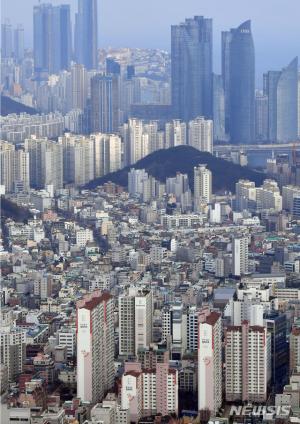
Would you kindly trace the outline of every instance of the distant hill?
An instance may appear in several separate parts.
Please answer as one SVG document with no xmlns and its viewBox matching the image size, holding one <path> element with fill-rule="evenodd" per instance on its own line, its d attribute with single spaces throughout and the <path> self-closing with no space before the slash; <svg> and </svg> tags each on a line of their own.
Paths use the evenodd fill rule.
<svg viewBox="0 0 300 424">
<path fill-rule="evenodd" d="M 213 174 L 213 191 L 216 192 L 228 191 L 235 192 L 235 183 L 240 179 L 248 179 L 255 182 L 259 187 L 266 177 L 265 174 L 257 172 L 247 167 L 243 167 L 232 163 L 223 159 L 217 158 L 209 153 L 205 152 L 201 152 L 190 146 L 179 146 L 171 148 L 157 151 L 150 154 L 133 165 L 124 168 L 116 172 L 108 174 L 103 177 L 95 179 L 87 184 L 86 187 L 91 189 L 110 181 L 125 187 L 127 186 L 127 175 L 130 168 L 143 169 L 160 181 L 165 182 L 165 178 L 175 176 L 177 172 L 186 173 L 188 174 L 191 187 L 193 190 L 193 167 L 202 164 L 206 164 Z"/>
<path fill-rule="evenodd" d="M 8 116 L 6 115 L 11 114 L 16 113 L 14 114 L 27 113 L 33 115 L 33 114 L 37 114 L 37 111 L 33 108 L 29 107 L 6 96 L 1 96 L 1 116 Z"/>
</svg>

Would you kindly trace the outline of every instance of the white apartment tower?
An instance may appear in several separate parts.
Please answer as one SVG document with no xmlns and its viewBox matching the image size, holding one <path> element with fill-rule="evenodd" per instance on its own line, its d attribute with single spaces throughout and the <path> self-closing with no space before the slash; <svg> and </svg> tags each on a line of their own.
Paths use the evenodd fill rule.
<svg viewBox="0 0 300 424">
<path fill-rule="evenodd" d="M 114 383 L 114 304 L 112 296 L 105 292 L 95 291 L 77 302 L 77 395 L 82 401 L 95 403 L 103 399 L 107 391 L 111 389 Z"/>
<path fill-rule="evenodd" d="M 166 123 L 165 128 L 165 146 L 166 148 L 173 147 L 181 145 L 185 145 L 187 144 L 187 140 L 186 131 L 187 133 L 186 123 L 179 120 L 174 120 L 171 122 Z"/>
<path fill-rule="evenodd" d="M 225 378 L 226 400 L 231 402 L 238 401 L 265 402 L 267 399 L 267 387 L 271 374 L 270 370 L 271 348 L 271 338 L 268 336 L 266 327 L 260 326 L 250 326 L 248 321 L 244 321 L 241 326 L 228 326 L 225 332 L 225 355 L 226 373 Z"/>
<path fill-rule="evenodd" d="M 234 276 L 241 276 L 248 273 L 248 267 L 249 263 L 248 256 L 248 237 L 246 236 L 241 236 L 237 237 L 234 237 L 232 243 L 232 272 Z"/>
<path fill-rule="evenodd" d="M 222 405 L 222 325 L 221 314 L 205 309 L 199 313 L 198 338 L 198 410 L 209 409 L 214 415 Z"/>
<path fill-rule="evenodd" d="M 201 151 L 212 153 L 213 151 L 213 120 L 207 120 L 201 116 L 194 120 L 190 121 L 188 125 L 188 141 L 189 145 Z"/>
<path fill-rule="evenodd" d="M 212 197 L 212 174 L 210 170 L 206 168 L 206 164 L 202 164 L 194 168 L 194 209 L 198 212 L 201 203 L 211 203 Z"/>
</svg>

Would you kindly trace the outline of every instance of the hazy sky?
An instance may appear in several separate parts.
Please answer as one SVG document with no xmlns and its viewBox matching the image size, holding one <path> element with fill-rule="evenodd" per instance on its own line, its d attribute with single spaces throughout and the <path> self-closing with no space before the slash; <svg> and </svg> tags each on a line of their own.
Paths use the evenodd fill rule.
<svg viewBox="0 0 300 424">
<path fill-rule="evenodd" d="M 214 67 L 217 72 L 220 67 L 220 31 L 237 26 L 246 19 L 251 19 L 256 51 L 257 76 L 267 69 L 279 69 L 284 66 L 296 55 L 300 56 L 300 0 L 98 0 L 99 8 L 99 43 L 101 47 L 113 46 L 118 47 L 150 47 L 170 50 L 170 26 L 194 15 L 202 15 L 213 18 L 214 24 Z M 1 14 L 2 20 L 9 17 L 12 24 L 23 23 L 26 31 L 26 46 L 32 46 L 32 8 L 39 0 L 1 0 Z M 77 7 L 77 0 L 53 0 L 52 4 L 71 4 L 73 14 Z"/>
</svg>

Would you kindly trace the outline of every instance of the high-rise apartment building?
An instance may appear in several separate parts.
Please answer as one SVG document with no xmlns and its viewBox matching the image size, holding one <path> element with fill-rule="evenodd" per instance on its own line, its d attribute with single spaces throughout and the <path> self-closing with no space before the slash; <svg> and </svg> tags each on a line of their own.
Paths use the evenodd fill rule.
<svg viewBox="0 0 300 424">
<path fill-rule="evenodd" d="M 247 180 L 239 180 L 236 184 L 236 208 L 238 211 L 242 211 L 250 208 L 252 203 L 253 207 L 254 207 L 256 200 L 256 190 L 255 183 L 251 181 Z"/>
<path fill-rule="evenodd" d="M 248 273 L 249 266 L 248 253 L 248 236 L 241 236 L 239 237 L 234 237 L 232 243 L 232 274 L 235 276 L 241 276 Z"/>
<path fill-rule="evenodd" d="M 212 197 L 212 174 L 210 170 L 206 168 L 205 163 L 194 168 L 194 210 L 198 210 L 201 203 L 211 203 Z"/>
<path fill-rule="evenodd" d="M 165 125 L 165 146 L 166 148 L 173 147 L 181 145 L 186 145 L 187 143 L 187 124 L 177 119 L 171 122 L 167 122 Z"/>
<path fill-rule="evenodd" d="M 253 142 L 255 137 L 255 60 L 254 45 L 251 30 L 251 21 L 246 21 L 238 27 L 227 32 L 222 32 L 222 69 L 225 93 L 226 121 L 228 131 L 230 135 L 231 142 L 237 144 L 241 143 L 248 144 Z"/>
<path fill-rule="evenodd" d="M 128 123 L 124 124 L 121 129 L 121 133 L 124 141 L 124 159 L 125 165 L 129 165 L 133 164 L 142 158 L 146 156 L 149 152 L 149 136 L 144 132 L 144 128 L 143 121 L 138 119 L 128 119 Z"/>
<path fill-rule="evenodd" d="M 107 391 L 113 387 L 114 381 L 114 304 L 113 299 L 108 293 L 95 291 L 77 302 L 77 396 L 83 401 L 95 403 L 103 399 Z"/>
<path fill-rule="evenodd" d="M 268 97 L 268 138 L 270 141 L 283 142 L 293 141 L 297 139 L 298 133 L 298 59 L 297 57 L 292 60 L 288 66 L 281 71 L 270 71 L 264 75 L 264 88 L 265 92 Z"/>
<path fill-rule="evenodd" d="M 7 367 L 8 377 L 9 381 L 16 381 L 17 377 L 22 373 L 26 357 L 25 346 L 26 348 L 26 330 L 18 328 L 13 328 L 9 326 L 2 326 L 0 333 L 0 358 L 1 364 L 3 364 Z"/>
<path fill-rule="evenodd" d="M 214 415 L 222 405 L 222 325 L 221 314 L 214 311 L 204 310 L 199 313 L 198 336 L 198 411 L 209 409 Z"/>
<path fill-rule="evenodd" d="M 98 60 L 97 56 L 98 52 L 98 21 L 97 6 L 98 0 L 78 0 L 78 11 L 75 18 L 75 50 L 76 62 L 85 66 L 86 70 L 97 69 L 98 65 Z"/>
<path fill-rule="evenodd" d="M 30 186 L 34 188 L 45 188 L 49 185 L 52 185 L 54 190 L 57 189 L 62 188 L 63 184 L 63 150 L 62 145 L 46 138 L 37 138 L 33 136 L 30 139 L 26 139 L 24 144 L 25 146 L 25 151 L 29 153 L 30 175 Z"/>
<path fill-rule="evenodd" d="M 72 48 L 72 39 L 70 15 L 70 5 L 53 6 L 47 3 L 34 6 L 33 17 L 34 41 L 34 68 L 37 75 L 44 73 L 57 73 L 61 70 L 65 69 L 69 69 L 70 65 Z"/>
<path fill-rule="evenodd" d="M 119 126 L 119 96 L 118 77 L 115 75 L 106 75 L 96 74 L 91 80 L 91 128 L 92 132 L 112 133 L 117 131 Z"/>
<path fill-rule="evenodd" d="M 187 122 L 199 116 L 203 116 L 206 118 L 212 118 L 213 109 L 212 102 L 212 19 L 208 19 L 201 16 L 196 16 L 193 18 L 187 19 L 182 24 L 171 26 L 171 58 L 172 66 L 171 70 L 172 86 L 172 100 L 173 114 L 174 118 L 181 119 Z"/>
<path fill-rule="evenodd" d="M 121 139 L 119 136 L 112 134 L 107 134 L 97 133 L 95 134 L 91 134 L 90 139 L 93 144 L 94 152 L 94 173 L 95 178 L 100 177 L 106 174 L 117 171 L 121 168 L 121 153 L 122 155 L 121 146 L 122 146 Z"/>
<path fill-rule="evenodd" d="M 241 326 L 230 326 L 225 329 L 225 362 L 226 366 L 225 383 L 226 401 L 235 402 L 239 401 L 264 402 L 267 400 L 267 391 L 268 385 L 271 375 L 271 337 L 268 336 L 266 327 L 260 326 L 250 326 L 248 322 L 244 321 Z"/>
<path fill-rule="evenodd" d="M 222 75 L 213 74 L 213 139 L 222 141 L 226 140 L 225 121 L 225 92 L 224 88 Z"/>
<path fill-rule="evenodd" d="M 126 356 L 137 356 L 139 349 L 141 349 L 149 347 L 152 340 L 152 312 L 153 308 L 152 303 L 152 292 L 148 290 L 142 290 L 135 288 L 130 288 L 129 292 L 119 297 L 119 354 Z"/>
<path fill-rule="evenodd" d="M 80 109 L 83 111 L 85 110 L 88 94 L 88 83 L 87 72 L 84 66 L 80 64 L 74 64 L 71 68 L 71 105 L 72 109 Z"/>
<path fill-rule="evenodd" d="M 66 133 L 63 137 L 59 137 L 59 142 L 62 146 L 63 150 L 63 174 L 65 183 L 72 183 L 76 185 L 83 185 L 90 181 L 94 178 L 94 145 L 89 138 L 82 136 L 77 136 Z"/>
<path fill-rule="evenodd" d="M 189 121 L 188 128 L 188 144 L 193 147 L 199 150 L 199 151 L 203 151 L 211 153 L 213 152 L 213 121 L 204 119 L 204 117 L 199 117 L 194 120 Z"/>
<path fill-rule="evenodd" d="M 268 97 L 267 95 L 260 92 L 257 92 L 255 98 L 255 139 L 258 141 L 264 141 L 268 140 Z"/>
</svg>

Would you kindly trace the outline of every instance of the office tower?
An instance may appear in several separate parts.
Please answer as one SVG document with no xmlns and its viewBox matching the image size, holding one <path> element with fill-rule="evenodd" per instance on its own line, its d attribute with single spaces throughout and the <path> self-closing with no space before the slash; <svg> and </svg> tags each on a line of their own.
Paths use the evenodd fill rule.
<svg viewBox="0 0 300 424">
<path fill-rule="evenodd" d="M 139 349 L 148 348 L 152 341 L 152 315 L 153 311 L 152 300 L 152 292 L 144 289 L 129 288 L 129 292 L 119 296 L 119 354 L 123 356 L 137 356 Z"/>
<path fill-rule="evenodd" d="M 107 293 L 98 291 L 94 291 L 77 302 L 77 396 L 84 402 L 90 402 L 95 403 L 102 400 L 109 389 L 113 388 L 114 380 L 114 305 L 113 298 Z"/>
<path fill-rule="evenodd" d="M 59 142 L 62 146 L 63 150 L 63 168 L 64 182 L 68 184 L 74 184 L 77 186 L 83 185 L 94 179 L 94 146 L 90 139 L 83 136 L 77 136 L 66 133 L 63 137 L 59 137 Z"/>
<path fill-rule="evenodd" d="M 69 69 L 70 65 L 72 44 L 70 14 L 70 5 L 53 6 L 50 4 L 40 4 L 34 7 L 33 23 L 34 25 L 34 66 L 36 74 L 38 75 L 42 73 L 57 73 L 61 70 L 65 69 Z"/>
<path fill-rule="evenodd" d="M 97 56 L 98 52 L 98 23 L 97 0 L 78 0 L 78 11 L 76 15 L 75 28 L 75 48 L 76 62 L 85 66 L 86 70 L 97 69 L 98 65 L 98 60 Z"/>
<path fill-rule="evenodd" d="M 287 331 L 287 321 L 285 313 L 280 313 L 276 311 L 270 311 L 264 314 L 264 324 L 267 329 L 268 334 L 271 338 L 271 383 L 277 393 L 282 391 L 285 384 L 287 384 L 288 374 L 288 356 Z"/>
<path fill-rule="evenodd" d="M 112 57 L 108 57 L 107 59 L 106 57 L 106 74 L 111 75 L 120 75 L 121 73 L 121 67 L 119 63 L 113 58 Z"/>
<path fill-rule="evenodd" d="M 198 411 L 207 409 L 215 415 L 222 404 L 222 323 L 221 314 L 214 311 L 204 310 L 199 312 L 198 337 Z"/>
<path fill-rule="evenodd" d="M 225 107 L 227 107 L 226 116 L 225 120 L 228 126 L 231 142 L 237 144 L 241 143 L 248 144 L 254 142 L 255 132 L 255 59 L 254 46 L 251 31 L 251 21 L 246 21 L 237 28 L 222 33 L 222 64 L 223 80 L 225 92 Z"/>
<path fill-rule="evenodd" d="M 71 69 L 71 109 L 80 109 L 83 111 L 85 110 L 88 94 L 88 81 L 87 72 L 84 66 L 79 64 L 74 64 Z"/>
<path fill-rule="evenodd" d="M 264 141 L 268 140 L 268 96 L 260 92 L 256 92 L 255 101 L 255 137 L 256 141 Z"/>
<path fill-rule="evenodd" d="M 18 25 L 17 28 L 14 29 L 14 57 L 16 61 L 20 63 L 24 58 L 24 29 L 22 25 Z"/>
<path fill-rule="evenodd" d="M 226 140 L 225 123 L 225 94 L 222 75 L 213 74 L 213 133 L 213 139 L 222 141 Z"/>
<path fill-rule="evenodd" d="M 30 139 L 26 139 L 24 144 L 25 148 L 25 151 L 29 153 L 30 175 L 30 186 L 34 188 L 45 188 L 49 185 L 52 185 L 54 190 L 58 189 L 63 187 L 63 150 L 61 144 L 45 138 L 37 138 L 33 135 Z"/>
<path fill-rule="evenodd" d="M 18 376 L 22 373 L 24 364 L 25 364 L 26 354 L 25 350 L 26 346 L 26 330 L 24 329 L 2 325 L 0 333 L 0 342 L 1 347 L 0 352 L 0 362 L 7 367 L 8 377 L 9 382 L 15 382 Z"/>
<path fill-rule="evenodd" d="M 118 131 L 119 121 L 119 107 L 118 78 L 114 75 L 103 75 L 97 74 L 91 80 L 91 130 L 94 132 L 110 133 Z"/>
<path fill-rule="evenodd" d="M 264 77 L 265 92 L 268 97 L 268 137 L 270 141 L 283 142 L 293 141 L 297 139 L 298 133 L 298 57 L 292 60 L 288 66 L 281 71 L 269 71 Z"/>
<path fill-rule="evenodd" d="M 12 27 L 10 23 L 6 22 L 1 24 L 1 58 L 3 59 L 7 59 L 12 57 L 13 51 L 13 44 Z"/>
<path fill-rule="evenodd" d="M 235 187 L 236 197 L 236 210 L 238 211 L 242 211 L 248 209 L 252 207 L 253 209 L 256 205 L 256 190 L 255 183 L 251 181 L 247 180 L 240 180 L 236 183 Z"/>
<path fill-rule="evenodd" d="M 114 172 L 121 168 L 121 139 L 118 135 L 96 133 L 98 134 L 91 134 L 90 139 L 93 144 L 94 154 L 94 166 L 95 178 L 100 177 L 109 173 Z"/>
<path fill-rule="evenodd" d="M 186 123 L 179 120 L 174 120 L 165 124 L 165 146 L 166 148 L 173 147 L 181 145 L 186 145 L 187 143 L 187 125 Z"/>
<path fill-rule="evenodd" d="M 248 267 L 249 263 L 248 258 L 248 237 L 246 236 L 243 236 L 239 237 L 234 237 L 232 243 L 232 274 L 235 276 L 241 276 L 248 273 Z"/>
<path fill-rule="evenodd" d="M 171 56 L 172 100 L 173 114 L 174 118 L 181 119 L 187 122 L 199 116 L 203 116 L 206 118 L 212 118 L 213 111 L 212 100 L 212 20 L 199 16 L 195 16 L 194 18 L 186 19 L 185 22 L 171 27 Z"/>
<path fill-rule="evenodd" d="M 208 153 L 213 153 L 213 121 L 204 119 L 204 117 L 197 117 L 196 119 L 189 122 L 188 127 L 188 144 L 193 147 L 201 151 L 210 152 Z"/>
<path fill-rule="evenodd" d="M 293 198 L 293 204 L 292 215 L 294 219 L 299 219 L 300 217 L 300 195 L 295 195 Z"/>
<path fill-rule="evenodd" d="M 267 333 L 266 327 L 260 326 L 250 326 L 248 322 L 244 321 L 241 326 L 228 326 L 225 331 L 225 363 L 226 367 L 225 382 L 226 401 L 234 402 L 236 401 L 265 402 L 267 398 L 267 389 L 270 376 L 270 362 L 271 338 Z"/>
<path fill-rule="evenodd" d="M 210 170 L 206 168 L 205 164 L 201 165 L 198 165 L 198 167 L 194 167 L 194 208 L 197 212 L 202 202 L 207 203 L 211 203 L 212 197 L 212 174 Z"/>
<path fill-rule="evenodd" d="M 133 164 L 142 158 L 146 156 L 149 152 L 149 138 L 148 134 L 145 134 L 144 131 L 143 121 L 136 119 L 129 119 L 127 123 L 122 125 L 121 132 L 124 143 L 124 161 L 127 166 Z"/>
</svg>

